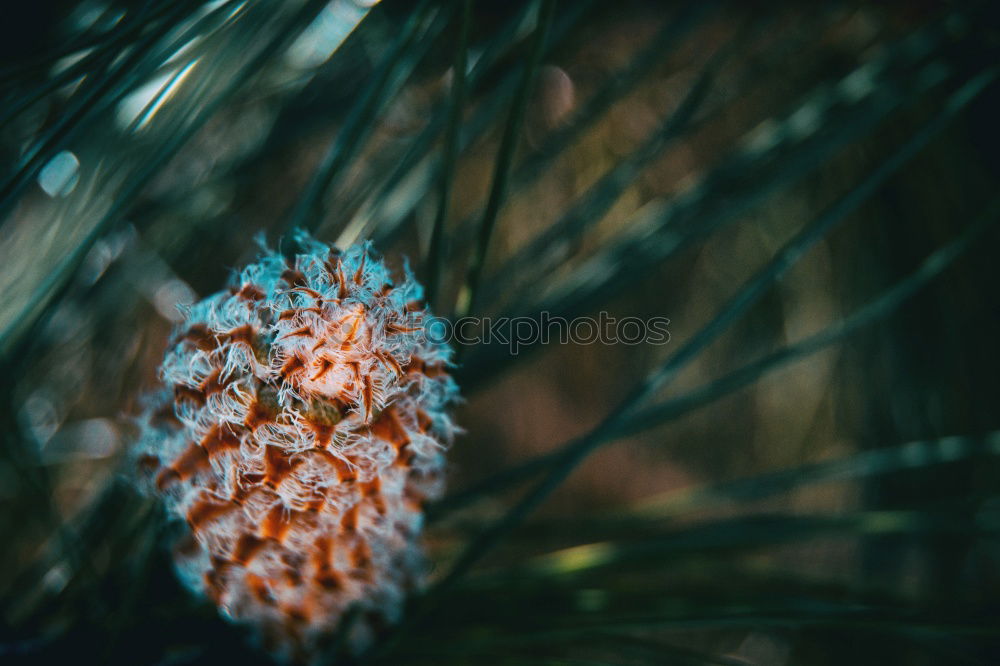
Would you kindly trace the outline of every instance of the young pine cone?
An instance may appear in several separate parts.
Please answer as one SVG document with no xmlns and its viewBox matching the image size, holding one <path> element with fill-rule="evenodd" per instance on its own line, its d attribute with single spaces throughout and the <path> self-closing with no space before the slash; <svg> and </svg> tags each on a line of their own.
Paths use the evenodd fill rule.
<svg viewBox="0 0 1000 666">
<path fill-rule="evenodd" d="M 306 250 L 291 260 L 270 252 L 238 274 L 229 290 L 215 294 L 191 307 L 164 359 L 160 374 L 167 388 L 150 406 L 143 422 L 137 460 L 150 488 L 163 497 L 170 514 L 187 522 L 186 536 L 176 550 L 177 570 L 186 585 L 213 600 L 227 618 L 256 627 L 265 647 L 280 657 L 308 661 L 348 608 L 359 606 L 361 621 L 355 624 L 351 638 L 357 648 L 369 641 L 379 625 L 397 620 L 405 594 L 420 581 L 423 562 L 419 541 L 423 503 L 441 494 L 445 448 L 456 429 L 444 410 L 458 390 L 445 370 L 450 352 L 446 345 L 426 340 L 420 288 L 408 271 L 401 283 L 393 285 L 384 266 L 362 245 L 341 253 L 301 233 L 295 241 Z"/>
</svg>

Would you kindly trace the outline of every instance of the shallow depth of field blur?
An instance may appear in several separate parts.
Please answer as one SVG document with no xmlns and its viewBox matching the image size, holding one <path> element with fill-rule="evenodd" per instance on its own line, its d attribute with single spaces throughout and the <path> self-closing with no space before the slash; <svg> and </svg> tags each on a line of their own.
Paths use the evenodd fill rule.
<svg viewBox="0 0 1000 666">
<path fill-rule="evenodd" d="M 299 225 L 340 246 L 367 239 L 388 262 L 438 284 L 431 307 L 441 316 L 461 314 L 470 273 L 475 275 L 472 315 L 669 317 L 668 345 L 536 344 L 512 356 L 503 344 L 462 347 L 454 372 L 465 399 L 456 416 L 464 431 L 450 451 L 450 497 L 428 512 L 432 583 L 462 571 L 407 628 L 361 662 L 451 664 L 991 664 L 1000 659 L 1000 389 L 1000 304 L 997 263 L 1000 167 L 1000 16 L 991 2 L 688 3 L 647 1 L 332 2 L 89 1 L 41 4 L 5 25 L 0 73 L 0 427 L 0 661 L 156 664 L 269 663 L 234 629 L 179 587 L 169 566 L 169 533 L 155 505 L 132 491 L 124 461 L 140 399 L 152 387 L 179 306 L 223 289 L 231 271 L 256 257 L 258 233 L 273 245 Z M 632 405 L 636 386 L 666 366 L 670 379 Z M 466 60 L 460 116 L 453 115 L 458 50 Z M 547 455 L 584 441 L 588 456 Z M 610 436 L 591 434 L 610 420 Z"/>
</svg>

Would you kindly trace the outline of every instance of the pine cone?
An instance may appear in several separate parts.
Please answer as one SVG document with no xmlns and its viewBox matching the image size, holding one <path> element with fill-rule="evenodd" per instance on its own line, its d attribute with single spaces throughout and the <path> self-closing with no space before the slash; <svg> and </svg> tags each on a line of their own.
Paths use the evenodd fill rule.
<svg viewBox="0 0 1000 666">
<path fill-rule="evenodd" d="M 360 245 L 341 253 L 300 233 L 295 240 L 306 251 L 290 260 L 271 252 L 239 273 L 228 292 L 217 293 L 191 307 L 165 357 L 160 373 L 167 389 L 148 407 L 138 448 L 138 463 L 148 487 L 163 497 L 170 515 L 185 519 L 188 528 L 175 553 L 178 572 L 188 586 L 213 600 L 227 618 L 256 626 L 266 649 L 286 659 L 308 660 L 350 606 L 358 606 L 363 620 L 355 625 L 351 644 L 362 648 L 382 625 L 397 620 L 405 593 L 420 582 L 423 562 L 419 541 L 423 503 L 442 491 L 445 448 L 456 429 L 444 410 L 458 392 L 446 370 L 450 349 L 424 336 L 426 313 L 420 306 L 422 291 L 407 270 L 402 283 L 393 286 L 385 266 Z"/>
</svg>

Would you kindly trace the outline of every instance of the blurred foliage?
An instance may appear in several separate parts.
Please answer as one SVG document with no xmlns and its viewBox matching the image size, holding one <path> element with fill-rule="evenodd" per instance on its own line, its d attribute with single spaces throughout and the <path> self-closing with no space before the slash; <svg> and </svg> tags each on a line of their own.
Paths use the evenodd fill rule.
<svg viewBox="0 0 1000 666">
<path fill-rule="evenodd" d="M 151 386 L 178 305 L 220 289 L 231 269 L 253 256 L 258 231 L 274 242 L 298 225 L 341 245 L 370 238 L 391 263 L 408 255 L 438 313 L 525 317 L 593 315 L 671 317 L 668 346 L 532 345 L 513 356 L 503 343 L 462 348 L 456 374 L 467 398 L 458 418 L 466 430 L 453 449 L 453 494 L 428 510 L 432 583 L 367 655 L 346 655 L 334 635 L 325 663 L 532 664 L 991 664 L 1000 659 L 997 484 L 1000 310 L 996 281 L 1000 18 L 992 2 L 938 3 L 502 2 L 191 1 L 87 0 L 39 6 L 7 25 L 0 74 L 0 356 L 3 372 L 0 522 L 8 543 L 0 552 L 0 656 L 6 664 L 57 659 L 108 664 L 269 663 L 244 633 L 178 587 L 166 552 L 173 527 L 131 488 L 123 461 L 140 395 Z"/>
</svg>

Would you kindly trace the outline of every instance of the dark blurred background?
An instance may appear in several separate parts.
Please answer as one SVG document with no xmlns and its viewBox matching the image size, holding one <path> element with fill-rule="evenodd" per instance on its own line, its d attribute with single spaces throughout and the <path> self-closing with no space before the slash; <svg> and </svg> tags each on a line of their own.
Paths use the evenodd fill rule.
<svg viewBox="0 0 1000 666">
<path fill-rule="evenodd" d="M 1000 308 L 996 279 L 1000 23 L 994 2 L 675 3 L 628 0 L 617 2 L 200 2 L 33 3 L 3 22 L 0 79 L 0 352 L 3 356 L 0 548 L 0 658 L 27 662 L 71 656 L 86 663 L 267 662 L 235 630 L 178 588 L 169 566 L 170 525 L 131 489 L 125 460 L 141 396 L 156 385 L 156 368 L 181 305 L 222 289 L 231 271 L 254 257 L 258 232 L 273 244 L 298 225 L 339 246 L 368 239 L 397 268 L 407 256 L 441 316 L 463 314 L 462 292 L 474 288 L 472 315 L 669 317 L 669 345 L 537 345 L 513 357 L 502 344 L 462 348 L 454 374 L 463 388 L 448 499 L 430 510 L 428 533 L 434 580 L 450 581 L 369 659 L 386 663 L 595 663 L 906 664 L 996 663 L 998 652 L 998 399 Z M 578 461 L 552 456 L 609 421 L 618 424 Z M 634 403 L 633 388 L 666 362 L 673 380 Z M 832 330 L 835 337 L 786 365 L 782 350 Z M 532 483 L 559 468 L 569 475 L 531 503 Z M 484 528 L 506 520 L 494 540 L 481 541 Z M 463 564 L 468 543 L 489 545 Z M 710 399 L 685 401 L 708 383 Z M 645 404 L 669 406 L 646 419 Z M 740 371 L 732 386 L 711 382 Z"/>
</svg>

